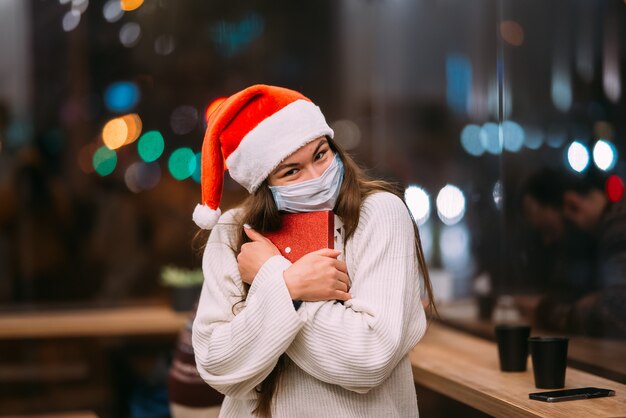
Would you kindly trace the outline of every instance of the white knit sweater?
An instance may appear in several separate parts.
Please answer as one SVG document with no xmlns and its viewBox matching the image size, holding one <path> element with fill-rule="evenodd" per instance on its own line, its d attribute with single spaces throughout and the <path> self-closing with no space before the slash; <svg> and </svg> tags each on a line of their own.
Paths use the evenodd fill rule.
<svg viewBox="0 0 626 418">
<path fill-rule="evenodd" d="M 304 302 L 296 312 L 281 273 L 291 265 L 283 256 L 273 256 L 262 267 L 253 281 L 246 302 L 233 307 L 242 297 L 243 288 L 234 250 L 237 232 L 234 224 L 238 209 L 225 212 L 210 235 L 203 257 L 204 284 L 193 328 L 193 344 L 199 373 L 206 382 L 226 395 L 219 417 L 251 417 L 256 403 L 256 388 L 271 371 L 280 355 L 286 352 L 288 359 L 272 409 L 273 418 L 336 417 L 418 417 L 417 403 L 408 353 L 422 337 L 426 328 L 426 318 L 421 304 L 413 226 L 406 207 L 398 197 L 386 192 L 377 192 L 364 200 L 357 229 L 344 248 L 353 298 L 343 304 L 332 301 Z"/>
</svg>

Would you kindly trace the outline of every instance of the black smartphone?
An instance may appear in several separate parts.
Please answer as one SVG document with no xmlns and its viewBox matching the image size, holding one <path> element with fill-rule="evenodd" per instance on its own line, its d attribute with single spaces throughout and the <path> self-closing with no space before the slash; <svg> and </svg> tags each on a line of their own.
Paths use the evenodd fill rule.
<svg viewBox="0 0 626 418">
<path fill-rule="evenodd" d="M 557 402 L 573 400 L 595 398 L 611 396 L 615 396 L 615 391 L 608 389 L 589 387 L 580 388 L 545 392 L 530 393 L 529 396 L 530 399 L 548 402 Z"/>
</svg>

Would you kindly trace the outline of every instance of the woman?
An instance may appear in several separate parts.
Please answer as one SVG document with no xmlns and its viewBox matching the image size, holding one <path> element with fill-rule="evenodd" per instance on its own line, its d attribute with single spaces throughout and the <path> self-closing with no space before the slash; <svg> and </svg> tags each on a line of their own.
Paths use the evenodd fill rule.
<svg viewBox="0 0 626 418">
<path fill-rule="evenodd" d="M 387 183 L 368 179 L 360 168 L 332 140 L 333 134 L 318 107 L 298 92 L 278 87 L 257 84 L 230 97 L 210 116 L 202 150 L 202 203 L 194 212 L 194 221 L 204 229 L 212 229 L 202 257 L 205 280 L 194 325 L 192 339 L 198 370 L 204 381 L 226 395 L 220 417 L 409 417 L 419 415 L 408 354 L 426 331 L 426 319 L 420 296 L 419 273 L 421 269 L 429 301 L 432 293 L 416 226 L 405 204 Z M 345 229 L 343 262 L 338 251 L 326 249 L 307 254 L 292 265 L 262 233 L 280 228 L 280 212 L 299 212 L 331 209 L 342 219 Z M 220 215 L 219 207 L 225 162 L 231 176 L 251 193 L 242 206 Z"/>
</svg>

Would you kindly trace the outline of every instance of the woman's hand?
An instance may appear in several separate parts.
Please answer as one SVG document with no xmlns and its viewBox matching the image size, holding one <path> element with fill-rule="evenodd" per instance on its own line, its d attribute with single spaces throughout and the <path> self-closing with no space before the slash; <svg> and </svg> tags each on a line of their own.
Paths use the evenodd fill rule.
<svg viewBox="0 0 626 418">
<path fill-rule="evenodd" d="M 267 238 L 253 229 L 244 227 L 244 231 L 252 241 L 242 245 L 241 250 L 237 257 L 238 266 L 242 280 L 246 283 L 251 285 L 256 275 L 262 266 L 267 260 L 275 255 L 281 255 L 276 246 Z"/>
<path fill-rule="evenodd" d="M 349 279 L 345 262 L 336 259 L 341 252 L 333 249 L 322 249 L 305 255 L 283 272 L 284 279 L 293 300 L 312 301 L 336 300 L 345 301 L 351 299 L 349 292 Z"/>
</svg>

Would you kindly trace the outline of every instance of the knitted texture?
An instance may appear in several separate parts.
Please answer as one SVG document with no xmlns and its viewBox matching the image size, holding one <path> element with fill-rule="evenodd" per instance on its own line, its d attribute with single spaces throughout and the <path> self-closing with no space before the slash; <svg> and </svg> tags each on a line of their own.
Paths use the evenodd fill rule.
<svg viewBox="0 0 626 418">
<path fill-rule="evenodd" d="M 281 354 L 287 353 L 288 359 L 272 409 L 273 417 L 395 417 L 402 418 L 418 416 L 417 403 L 408 353 L 426 332 L 426 318 L 421 304 L 415 243 L 412 221 L 406 207 L 398 197 L 386 192 L 378 192 L 366 198 L 362 206 L 361 217 L 354 235 L 345 245 L 345 256 L 351 283 L 352 299 L 342 304 L 333 301 L 305 302 L 296 312 L 281 274 L 291 263 L 280 255 L 270 258 L 261 268 L 253 282 L 246 301 L 240 304 L 243 287 L 233 250 L 238 232 L 231 224 L 240 212 L 232 210 L 225 213 L 210 235 L 203 258 L 205 280 L 193 329 L 192 341 L 199 373 L 206 382 L 226 395 L 219 417 L 249 417 L 256 404 L 256 388 L 270 372 Z"/>
</svg>

